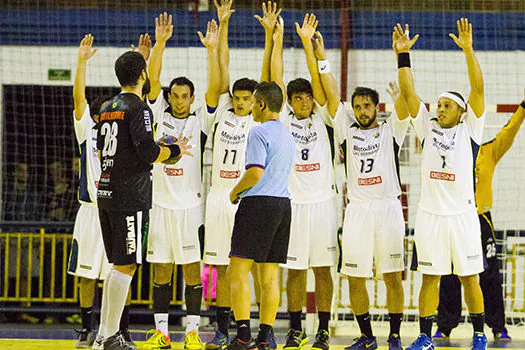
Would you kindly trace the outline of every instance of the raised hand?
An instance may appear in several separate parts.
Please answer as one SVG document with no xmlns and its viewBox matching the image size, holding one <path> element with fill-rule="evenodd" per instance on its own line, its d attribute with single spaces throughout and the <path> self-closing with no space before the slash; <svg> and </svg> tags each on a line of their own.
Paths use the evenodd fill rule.
<svg viewBox="0 0 525 350">
<path fill-rule="evenodd" d="M 273 34 L 273 40 L 275 41 L 279 39 L 282 39 L 284 31 L 284 21 L 282 17 L 280 16 L 279 16 L 277 21 L 276 22 Z"/>
<path fill-rule="evenodd" d="M 132 44 L 131 46 L 131 50 L 134 51 L 138 51 L 144 58 L 146 62 L 149 58 L 152 45 L 152 42 L 150 37 L 148 33 L 147 33 L 145 34 L 140 35 L 139 39 L 138 48 L 136 47 Z"/>
<path fill-rule="evenodd" d="M 266 31 L 273 33 L 275 27 L 279 16 L 283 9 L 277 7 L 277 2 L 268 1 L 268 3 L 262 3 L 263 17 L 257 15 L 253 16 L 259 21 Z"/>
<path fill-rule="evenodd" d="M 173 33 L 172 14 L 168 16 L 167 12 L 163 12 L 165 13 L 159 15 L 159 17 L 155 18 L 155 40 L 158 42 L 167 42 L 171 37 Z"/>
<path fill-rule="evenodd" d="M 387 93 L 388 92 L 392 99 L 394 103 L 396 102 L 400 95 L 400 91 L 399 87 L 396 82 L 390 82 L 389 84 L 389 88 L 386 89 Z"/>
<path fill-rule="evenodd" d="M 411 40 L 409 37 L 409 25 L 405 23 L 405 27 L 404 31 L 400 23 L 398 23 L 394 28 L 392 37 L 393 41 L 392 45 L 393 49 L 396 53 L 400 53 L 409 52 L 412 47 L 419 38 L 419 34 L 416 34 Z"/>
<path fill-rule="evenodd" d="M 98 49 L 92 47 L 93 42 L 95 38 L 90 34 L 88 34 L 84 36 L 84 37 L 81 41 L 79 48 L 78 57 L 79 60 L 87 61 L 88 60 L 96 53 Z"/>
<path fill-rule="evenodd" d="M 468 18 L 462 18 L 457 21 L 458 37 L 452 33 L 448 35 L 454 40 L 455 44 L 463 50 L 470 50 L 473 48 L 472 31 L 472 24 L 468 22 Z"/>
<path fill-rule="evenodd" d="M 316 18 L 315 14 L 311 13 L 313 14 L 305 14 L 305 17 L 304 17 L 302 26 L 299 25 L 299 23 L 295 22 L 295 25 L 297 33 L 301 38 L 303 40 L 311 40 L 313 37 L 316 31 L 316 29 L 318 25 L 318 21 Z"/>
<path fill-rule="evenodd" d="M 193 154 L 189 151 L 193 146 L 189 144 L 189 140 L 190 141 L 192 137 L 191 136 L 187 138 L 183 137 L 181 133 L 174 144 L 179 146 L 180 150 L 180 157 L 187 155 L 193 157 Z"/>
<path fill-rule="evenodd" d="M 314 53 L 318 61 L 319 60 L 326 60 L 326 57 L 324 44 L 324 40 L 320 32 L 318 30 L 312 40 L 314 49 Z"/>
<path fill-rule="evenodd" d="M 200 38 L 202 44 L 207 48 L 216 48 L 218 45 L 218 26 L 215 20 L 213 20 L 208 22 L 207 27 L 206 36 L 204 36 L 199 30 L 198 34 Z"/>
<path fill-rule="evenodd" d="M 214 0 L 215 7 L 217 8 L 219 23 L 227 22 L 231 16 L 235 11 L 234 9 L 231 9 L 233 0 Z"/>
</svg>

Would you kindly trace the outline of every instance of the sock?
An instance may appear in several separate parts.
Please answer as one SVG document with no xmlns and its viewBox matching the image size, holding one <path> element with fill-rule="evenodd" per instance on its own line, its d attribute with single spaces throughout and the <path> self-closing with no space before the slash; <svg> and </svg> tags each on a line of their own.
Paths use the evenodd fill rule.
<svg viewBox="0 0 525 350">
<path fill-rule="evenodd" d="M 192 286 L 186 285 L 185 290 L 185 297 L 187 312 L 187 321 L 186 334 L 193 330 L 198 331 L 200 320 L 200 314 L 202 298 L 202 284 L 198 284 Z"/>
<path fill-rule="evenodd" d="M 257 302 L 258 312 L 260 313 L 261 308 L 260 310 L 260 304 L 261 306 L 260 302 Z"/>
<path fill-rule="evenodd" d="M 421 334 L 425 334 L 430 338 L 431 338 L 431 334 L 432 326 L 435 316 L 433 314 L 432 316 L 422 317 L 421 316 L 419 321 L 420 325 L 420 332 Z"/>
<path fill-rule="evenodd" d="M 258 334 L 256 343 L 258 344 L 261 343 L 268 343 L 269 341 L 269 335 L 272 328 L 272 326 L 267 324 L 260 324 Z"/>
<path fill-rule="evenodd" d="M 389 313 L 390 332 L 389 336 L 394 334 L 399 335 L 400 333 L 400 326 L 402 321 L 403 315 L 402 313 Z"/>
<path fill-rule="evenodd" d="M 124 307 L 120 321 L 119 330 L 124 330 L 129 328 L 129 305 L 125 305 Z"/>
<path fill-rule="evenodd" d="M 109 296 L 107 291 L 108 281 L 110 277 L 111 273 L 111 271 L 109 272 L 107 276 L 105 282 L 104 280 L 102 296 L 101 311 L 99 330 L 97 336 L 103 339 L 107 334 L 106 328 L 107 320 L 107 310 L 108 304 L 107 306 Z"/>
<path fill-rule="evenodd" d="M 112 336 L 118 332 L 121 317 L 125 304 L 129 290 L 130 285 L 133 277 L 115 270 L 110 271 L 107 282 L 108 284 L 106 293 L 108 294 L 107 305 L 107 319 L 105 336 L 108 337 Z"/>
<path fill-rule="evenodd" d="M 328 332 L 328 329 L 330 317 L 331 316 L 330 312 L 320 312 L 319 310 L 318 314 L 319 322 L 318 332 L 320 330 L 324 330 Z"/>
<path fill-rule="evenodd" d="M 169 328 L 168 324 L 169 314 L 167 313 L 155 313 L 154 316 L 155 324 L 155 328 L 166 336 L 170 335 L 169 334 Z"/>
<path fill-rule="evenodd" d="M 241 340 L 243 342 L 249 342 L 251 339 L 251 337 L 250 320 L 240 320 L 236 321 L 237 327 L 237 338 Z"/>
<path fill-rule="evenodd" d="M 155 328 L 167 336 L 169 335 L 169 305 L 172 298 L 172 290 L 171 283 L 163 284 L 159 284 L 153 283 L 153 306 L 154 312 Z"/>
<path fill-rule="evenodd" d="M 295 312 L 289 311 L 290 321 L 290 328 L 296 330 L 302 330 L 301 320 L 302 316 L 302 311 L 299 311 Z"/>
<path fill-rule="evenodd" d="M 367 311 L 367 313 L 360 315 L 356 315 L 356 316 L 359 326 L 361 333 L 365 335 L 367 338 L 371 339 L 373 338 L 373 334 L 371 326 L 371 321 L 369 313 Z"/>
<path fill-rule="evenodd" d="M 481 314 L 470 314 L 471 321 L 474 329 L 474 332 L 479 333 L 484 333 L 485 314 L 483 313 L 479 313 Z"/>
<path fill-rule="evenodd" d="M 187 315 L 187 320 L 186 331 L 185 333 L 187 334 L 192 331 L 198 332 L 200 321 L 200 315 Z"/>
<path fill-rule="evenodd" d="M 227 335 L 228 335 L 229 322 L 230 316 L 230 307 L 217 307 L 216 314 L 217 319 L 218 329 L 222 334 Z"/>
<path fill-rule="evenodd" d="M 87 307 L 89 308 L 81 308 L 81 314 L 82 324 L 82 328 L 88 330 L 86 331 L 91 331 L 92 329 L 92 320 L 93 314 L 92 307 Z"/>
</svg>

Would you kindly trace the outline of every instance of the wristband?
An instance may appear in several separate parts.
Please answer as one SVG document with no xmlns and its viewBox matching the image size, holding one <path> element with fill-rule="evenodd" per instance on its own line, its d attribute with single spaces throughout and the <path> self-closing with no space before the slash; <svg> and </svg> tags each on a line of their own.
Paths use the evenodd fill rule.
<svg viewBox="0 0 525 350">
<path fill-rule="evenodd" d="M 525 100 L 523 100 L 520 104 L 521 108 L 525 109 Z"/>
<path fill-rule="evenodd" d="M 330 73 L 330 65 L 328 60 L 322 60 L 318 61 L 318 70 L 320 74 L 325 74 Z"/>
<path fill-rule="evenodd" d="M 410 54 L 407 52 L 403 52 L 405 53 L 399 53 L 398 56 L 398 69 L 405 67 L 411 68 L 410 58 Z"/>
<path fill-rule="evenodd" d="M 178 157 L 181 153 L 180 148 L 178 145 L 172 144 L 174 145 L 170 145 L 166 146 L 168 147 L 170 151 L 170 155 L 169 159 Z"/>
</svg>

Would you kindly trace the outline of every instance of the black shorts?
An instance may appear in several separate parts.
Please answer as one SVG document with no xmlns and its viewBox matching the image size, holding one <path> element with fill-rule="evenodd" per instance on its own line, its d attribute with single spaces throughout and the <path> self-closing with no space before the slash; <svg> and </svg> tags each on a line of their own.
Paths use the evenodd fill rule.
<svg viewBox="0 0 525 350">
<path fill-rule="evenodd" d="M 107 257 L 110 263 L 117 265 L 141 264 L 145 252 L 148 235 L 149 217 L 149 210 L 134 212 L 111 211 L 99 208 L 99 215 L 104 244 Z"/>
<path fill-rule="evenodd" d="M 230 256 L 249 259 L 259 262 L 286 263 L 290 234 L 291 212 L 291 206 L 289 198 L 263 196 L 244 197 L 240 202 L 239 207 L 236 213 L 232 237 Z"/>
</svg>

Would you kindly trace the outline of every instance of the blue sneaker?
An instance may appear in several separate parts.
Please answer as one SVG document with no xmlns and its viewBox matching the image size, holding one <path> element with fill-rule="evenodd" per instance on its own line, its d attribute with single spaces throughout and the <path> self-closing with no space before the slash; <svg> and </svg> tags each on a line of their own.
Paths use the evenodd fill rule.
<svg viewBox="0 0 525 350">
<path fill-rule="evenodd" d="M 408 347 L 404 350 L 432 350 L 434 349 L 434 345 L 431 338 L 430 338 L 425 334 L 424 333 L 419 335 L 417 339 Z"/>
<path fill-rule="evenodd" d="M 273 328 L 272 328 L 269 334 L 269 339 L 268 344 L 269 342 L 269 347 L 272 349 L 276 349 L 277 347 L 277 341 L 274 333 Z"/>
<path fill-rule="evenodd" d="M 496 332 L 494 335 L 494 340 L 497 341 L 509 342 L 513 340 L 512 339 L 506 330 L 501 332 Z"/>
<path fill-rule="evenodd" d="M 437 341 L 448 341 L 450 340 L 450 336 L 441 331 L 437 331 L 432 337 L 432 340 Z"/>
<path fill-rule="evenodd" d="M 359 338 L 355 338 L 354 340 L 355 342 L 350 346 L 345 348 L 345 350 L 373 350 L 378 348 L 376 337 L 370 338 L 364 335 L 363 335 Z"/>
<path fill-rule="evenodd" d="M 473 337 L 471 350 L 483 350 L 487 349 L 487 339 L 485 333 L 475 332 Z"/>
<path fill-rule="evenodd" d="M 225 349 L 227 346 L 229 341 L 228 337 L 219 331 L 217 330 L 213 339 L 205 345 L 205 349 L 208 350 Z"/>
<path fill-rule="evenodd" d="M 398 334 L 394 334 L 390 335 L 387 342 L 388 342 L 388 344 L 389 350 L 403 350 L 402 345 L 400 338 Z"/>
</svg>

